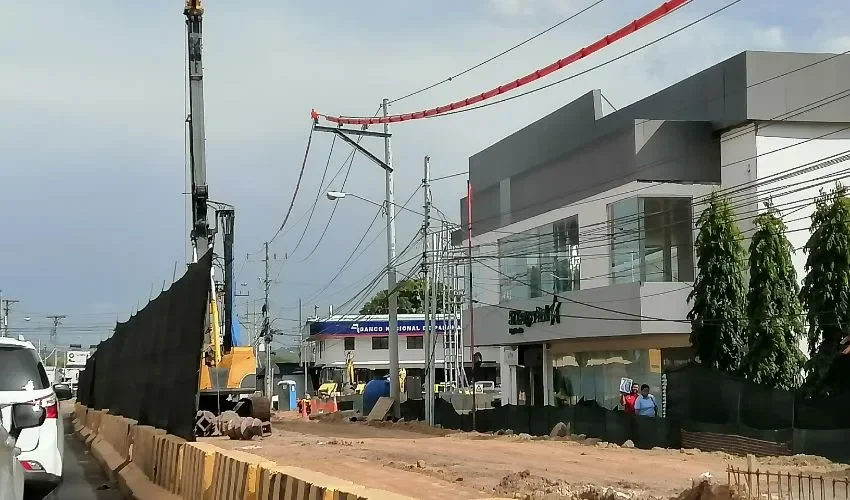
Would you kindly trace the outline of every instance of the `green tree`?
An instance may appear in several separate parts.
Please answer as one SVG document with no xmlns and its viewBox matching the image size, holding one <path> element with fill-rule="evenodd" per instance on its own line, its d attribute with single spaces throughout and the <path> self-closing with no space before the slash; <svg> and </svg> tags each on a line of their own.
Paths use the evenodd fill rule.
<svg viewBox="0 0 850 500">
<path fill-rule="evenodd" d="M 695 242 L 698 274 L 688 300 L 693 306 L 688 315 L 692 329 L 690 339 L 700 363 L 733 374 L 739 367 L 743 353 L 745 318 L 746 290 L 744 280 L 745 253 L 741 244 L 741 234 L 734 220 L 733 211 L 726 200 L 713 193 L 707 206 L 698 220 L 699 232 Z"/>
<path fill-rule="evenodd" d="M 397 290 L 398 314 L 424 314 L 423 303 L 425 288 L 425 281 L 422 279 L 401 280 L 397 285 Z M 361 308 L 360 314 L 369 315 L 375 315 L 388 314 L 388 292 L 386 289 L 380 291 Z M 443 285 L 438 283 L 437 313 L 443 313 Z"/>
<path fill-rule="evenodd" d="M 811 218 L 811 235 L 805 247 L 808 255 L 805 267 L 806 273 L 800 295 L 803 305 L 807 310 L 808 331 L 807 336 L 810 358 L 806 365 L 808 375 L 804 385 L 810 394 L 821 396 L 836 394 L 850 390 L 850 372 L 847 359 L 840 356 L 839 345 L 850 328 L 850 200 L 845 187 L 837 185 L 835 189 L 827 193 L 822 193 L 816 202 L 815 210 Z"/>
<path fill-rule="evenodd" d="M 793 248 L 785 233 L 786 228 L 777 211 L 768 203 L 766 212 L 755 219 L 756 229 L 750 245 L 749 264 L 749 287 L 747 299 L 747 313 L 748 323 L 746 343 L 748 349 L 741 367 L 741 373 L 748 379 L 756 383 L 782 389 L 790 390 L 798 388 L 805 359 L 798 345 L 803 334 L 802 309 L 799 298 L 800 289 L 792 259 Z"/>
</svg>

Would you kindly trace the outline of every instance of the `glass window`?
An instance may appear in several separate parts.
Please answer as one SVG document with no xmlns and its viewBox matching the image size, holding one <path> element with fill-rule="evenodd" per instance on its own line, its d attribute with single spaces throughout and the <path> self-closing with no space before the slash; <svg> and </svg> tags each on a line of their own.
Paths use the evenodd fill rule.
<svg viewBox="0 0 850 500">
<path fill-rule="evenodd" d="M 563 220 L 500 239 L 498 244 L 500 275 L 500 296 L 502 301 L 543 297 L 550 294 L 580 289 L 579 233 L 577 215 Z"/>
<path fill-rule="evenodd" d="M 50 386 L 48 377 L 35 352 L 30 349 L 19 347 L 0 347 L 0 391 L 42 390 Z"/>
<path fill-rule="evenodd" d="M 389 344 L 388 337 L 372 337 L 371 341 L 372 345 L 372 350 L 385 350 L 389 349 Z"/>
<path fill-rule="evenodd" d="M 690 198 L 631 198 L 611 204 L 609 210 L 611 237 L 612 281 L 616 283 L 641 282 L 663 282 L 694 281 L 694 271 L 692 219 L 692 204 Z"/>
<path fill-rule="evenodd" d="M 355 350 L 355 337 L 345 337 L 344 340 L 344 350 L 348 351 Z"/>
<path fill-rule="evenodd" d="M 576 405 L 580 400 L 595 401 L 604 408 L 613 409 L 621 405 L 619 388 L 621 378 L 629 378 L 639 384 L 649 384 L 651 393 L 661 402 L 661 368 L 654 369 L 651 365 L 649 351 L 643 350 L 607 351 L 573 353 L 553 358 L 554 375 L 553 379 L 557 405 Z"/>
<path fill-rule="evenodd" d="M 423 336 L 406 336 L 407 350 L 420 350 L 424 349 Z"/>
</svg>

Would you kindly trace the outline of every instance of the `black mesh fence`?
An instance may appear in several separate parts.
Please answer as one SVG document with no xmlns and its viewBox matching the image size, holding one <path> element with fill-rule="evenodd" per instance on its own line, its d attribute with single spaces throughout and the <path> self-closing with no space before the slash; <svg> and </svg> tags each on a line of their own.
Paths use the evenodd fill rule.
<svg viewBox="0 0 850 500">
<path fill-rule="evenodd" d="M 791 452 L 823 456 L 836 461 L 850 461 L 850 410 L 850 394 L 824 399 L 808 399 L 794 392 L 773 389 L 748 382 L 696 364 L 667 372 L 666 418 L 640 417 L 615 410 L 581 405 L 560 407 L 550 406 L 504 406 L 478 410 L 475 416 L 475 430 L 482 432 L 494 432 L 511 429 L 515 434 L 524 433 L 537 436 L 548 435 L 557 423 L 562 422 L 569 425 L 572 433 L 620 444 L 630 439 L 638 448 L 650 449 L 654 447 L 677 448 L 682 445 L 682 431 L 738 436 L 788 446 Z M 471 413 L 458 414 L 449 402 L 437 397 L 435 404 L 435 422 L 446 428 L 472 431 L 473 421 Z M 424 400 L 406 402 L 402 407 L 403 416 L 410 420 L 424 418 Z"/>
<path fill-rule="evenodd" d="M 117 324 L 113 335 L 99 345 L 79 377 L 78 400 L 87 407 L 106 410 L 137 421 L 143 425 L 151 425 L 188 440 L 193 440 L 194 419 L 197 410 L 198 376 L 202 352 L 212 259 L 209 251 L 198 263 L 192 264 L 181 278 L 126 322 Z"/>
</svg>

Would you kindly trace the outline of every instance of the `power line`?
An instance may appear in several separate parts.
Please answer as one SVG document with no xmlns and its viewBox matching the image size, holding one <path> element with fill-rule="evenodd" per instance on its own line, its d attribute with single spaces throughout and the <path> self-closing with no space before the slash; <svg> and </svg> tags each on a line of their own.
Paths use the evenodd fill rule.
<svg viewBox="0 0 850 500">
<path fill-rule="evenodd" d="M 550 32 L 584 13 L 601 4 L 605 0 L 598 0 L 593 3 L 542 31 L 481 62 L 478 63 L 460 72 L 427 86 L 411 92 L 398 98 L 388 101 L 392 104 L 427 91 L 443 84 L 451 82 L 455 79 L 471 72 L 521 47 Z"/>
<path fill-rule="evenodd" d="M 309 212 L 309 216 L 299 239 L 295 246 L 289 253 L 293 254 L 300 246 L 306 234 L 322 193 L 324 183 L 331 161 L 337 136 L 334 133 L 326 164 L 324 168 L 315 199 Z"/>
<path fill-rule="evenodd" d="M 283 221 L 274 235 L 269 241 L 268 243 L 273 242 L 284 228 L 290 216 L 294 206 L 300 186 L 306 166 L 314 129 L 311 126 L 305 151 L 300 171 L 293 195 L 290 204 Z"/>
<path fill-rule="evenodd" d="M 743 1 L 744 0 L 735 0 L 677 29 L 616 57 L 609 60 L 573 74 L 569 76 L 534 89 L 533 89 L 498 100 L 469 107 L 445 112 L 438 115 L 428 116 L 424 118 L 437 118 L 472 111 L 499 104 L 530 95 L 560 84 L 586 74 L 613 63 L 656 44 L 688 29 L 722 12 Z"/>
<path fill-rule="evenodd" d="M 334 116 L 319 113 L 312 109 L 311 116 L 314 121 L 323 118 L 332 123 L 343 125 L 359 125 L 386 124 L 444 115 L 453 110 L 458 111 L 478 103 L 512 91 L 549 75 L 589 56 L 615 43 L 652 24 L 689 3 L 692 0 L 668 0 L 659 7 L 610 34 L 562 59 L 519 78 L 477 95 L 442 106 L 410 113 L 395 115 L 387 115 L 377 118 Z M 743 0 L 735 0 L 734 4 Z"/>
</svg>

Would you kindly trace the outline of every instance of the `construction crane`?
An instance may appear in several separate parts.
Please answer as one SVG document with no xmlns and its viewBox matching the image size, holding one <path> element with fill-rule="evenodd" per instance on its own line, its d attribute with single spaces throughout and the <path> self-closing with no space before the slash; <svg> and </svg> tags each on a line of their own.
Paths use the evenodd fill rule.
<svg viewBox="0 0 850 500">
<path fill-rule="evenodd" d="M 257 392 L 256 357 L 252 346 L 238 346 L 233 343 L 233 296 L 232 255 L 235 213 L 231 205 L 216 210 L 217 228 L 211 228 L 208 213 L 210 202 L 206 174 L 202 48 L 202 22 L 204 10 L 200 0 L 186 0 L 184 12 L 187 29 L 188 75 L 190 110 L 186 121 L 189 128 L 189 172 L 191 180 L 191 204 L 192 226 L 190 233 L 193 262 L 213 247 L 216 233 L 221 229 L 224 251 L 224 284 L 223 288 L 224 322 L 219 312 L 219 289 L 212 274 L 210 287 L 208 340 L 205 344 L 200 369 L 198 408 L 195 430 L 198 435 L 211 435 L 217 432 L 226 433 L 228 428 L 239 428 L 248 435 L 261 423 L 270 430 L 270 400 Z M 246 425 L 242 424 L 246 419 L 253 419 Z M 224 334 L 220 326 L 224 323 Z"/>
</svg>

